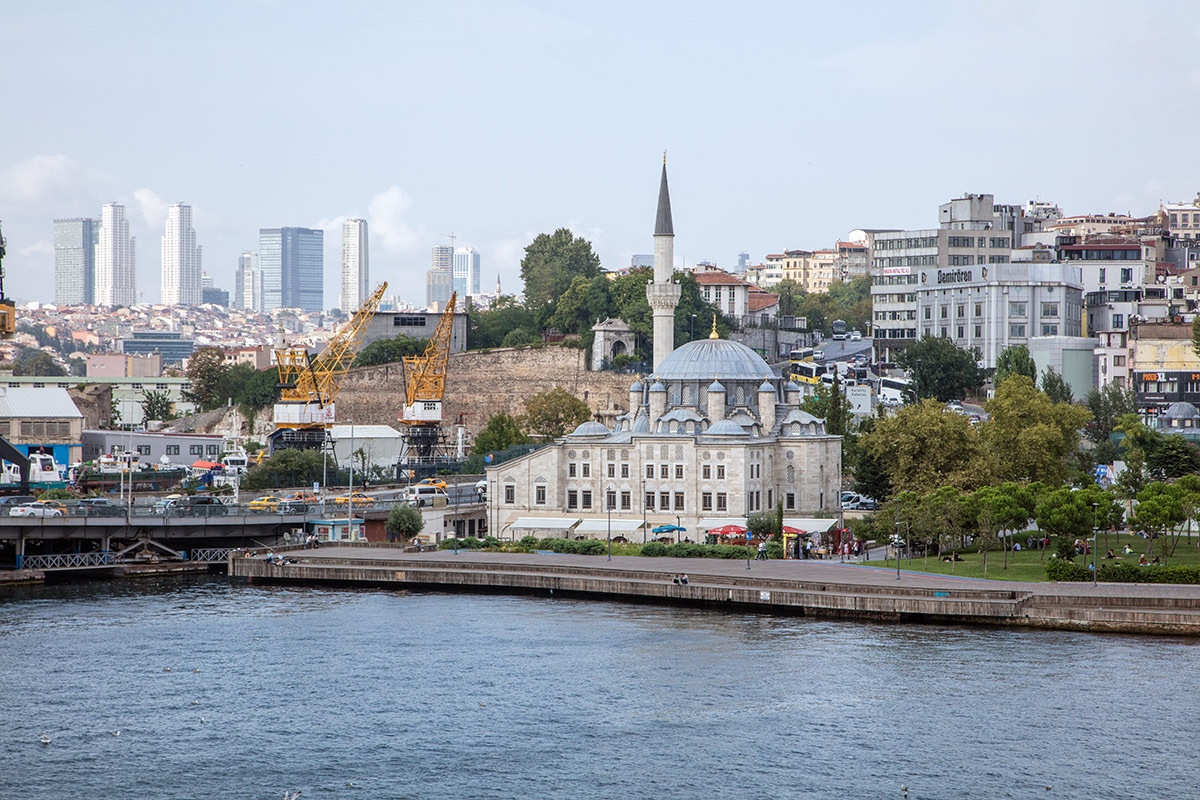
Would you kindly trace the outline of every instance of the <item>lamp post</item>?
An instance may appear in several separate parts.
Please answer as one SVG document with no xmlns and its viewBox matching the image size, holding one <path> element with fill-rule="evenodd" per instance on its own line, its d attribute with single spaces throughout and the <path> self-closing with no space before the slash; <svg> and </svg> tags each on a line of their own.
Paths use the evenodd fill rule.
<svg viewBox="0 0 1200 800">
<path fill-rule="evenodd" d="M 894 538 L 894 545 L 896 561 L 896 579 L 901 580 L 900 567 L 899 545 L 900 539 L 900 521 L 897 513 L 896 522 L 896 532 Z"/>
<path fill-rule="evenodd" d="M 696 314 L 690 314 L 690 336 L 689 341 L 694 341 L 694 323 L 697 316 Z"/>
<path fill-rule="evenodd" d="M 675 533 L 675 540 L 678 544 L 681 540 L 680 534 L 682 530 L 676 530 Z M 677 522 L 676 527 L 677 529 L 681 529 L 681 515 L 676 515 Z"/>
<path fill-rule="evenodd" d="M 646 490 L 646 480 L 644 476 L 641 480 L 642 495 L 643 503 L 643 544 L 647 544 L 647 513 Z"/>
<path fill-rule="evenodd" d="M 611 493 L 606 491 L 607 523 L 607 550 L 608 548 L 607 560 L 611 562 L 611 549 L 612 539 L 611 535 L 612 507 L 612 497 Z"/>
<path fill-rule="evenodd" d="M 1093 501 L 1093 561 L 1092 565 L 1093 579 L 1093 585 L 1095 588 L 1098 584 L 1097 543 L 1098 530 L 1097 525 L 1097 519 L 1098 501 Z"/>
<path fill-rule="evenodd" d="M 746 502 L 746 519 L 747 521 L 745 539 L 746 543 L 746 569 L 751 570 L 750 543 L 750 510 L 749 495 L 747 495 Z"/>
</svg>

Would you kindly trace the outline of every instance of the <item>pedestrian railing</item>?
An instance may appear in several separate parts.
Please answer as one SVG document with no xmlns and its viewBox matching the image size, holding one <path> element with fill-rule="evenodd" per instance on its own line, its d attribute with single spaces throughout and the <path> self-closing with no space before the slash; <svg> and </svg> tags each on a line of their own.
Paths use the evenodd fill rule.
<svg viewBox="0 0 1200 800">
<path fill-rule="evenodd" d="M 27 555 L 22 558 L 18 568 L 39 569 L 55 569 L 106 566 L 113 564 L 114 560 L 110 551 L 95 552 L 79 554 Z"/>
<path fill-rule="evenodd" d="M 204 562 L 209 563 L 226 561 L 229 553 L 237 550 L 240 548 L 195 548 L 185 552 L 186 560 L 193 562 Z"/>
</svg>

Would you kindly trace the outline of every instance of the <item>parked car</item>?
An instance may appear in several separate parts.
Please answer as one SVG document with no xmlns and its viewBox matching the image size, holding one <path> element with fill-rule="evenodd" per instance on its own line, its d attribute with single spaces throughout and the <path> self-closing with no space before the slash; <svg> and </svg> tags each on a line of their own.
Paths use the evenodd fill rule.
<svg viewBox="0 0 1200 800">
<path fill-rule="evenodd" d="M 251 501 L 248 505 L 249 510 L 255 512 L 273 512 L 277 511 L 281 499 L 277 496 L 262 496 Z"/>
<path fill-rule="evenodd" d="M 298 491 L 286 496 L 282 501 L 297 502 L 309 505 L 318 504 L 322 501 L 319 496 L 311 492 Z"/>
<path fill-rule="evenodd" d="M 126 512 L 125 507 L 114 503 L 106 498 L 86 498 L 79 501 L 76 507 L 76 513 L 81 516 L 124 516 Z"/>
<path fill-rule="evenodd" d="M 0 497 L 0 514 L 9 514 L 11 508 L 20 505 L 35 502 L 37 498 L 31 495 L 14 495 L 12 496 Z"/>
<path fill-rule="evenodd" d="M 373 498 L 361 492 L 354 492 L 350 495 L 343 495 L 334 499 L 334 504 L 345 508 L 352 503 L 354 508 L 374 506 L 375 502 Z"/>
<path fill-rule="evenodd" d="M 424 485 L 417 485 L 409 486 L 402 498 L 407 502 L 412 503 L 419 507 L 438 505 L 438 500 L 440 499 L 445 502 L 449 501 L 448 495 L 445 491 L 434 486 Z"/>
<path fill-rule="evenodd" d="M 174 494 L 160 500 L 156 502 L 151 506 L 150 510 L 152 514 L 164 515 L 168 514 L 168 510 L 174 508 L 182 498 L 182 495 Z"/>
<path fill-rule="evenodd" d="M 170 509 L 170 513 L 182 516 L 226 516 L 230 511 L 219 498 L 211 496 L 194 496 L 182 498 L 178 504 Z"/>
<path fill-rule="evenodd" d="M 55 501 L 36 501 L 28 503 L 13 506 L 10 510 L 9 516 L 16 517 L 56 518 L 65 516 L 65 507 Z"/>
<path fill-rule="evenodd" d="M 311 503 L 301 497 L 294 496 L 280 500 L 277 506 L 276 511 L 280 513 L 294 514 L 301 513 L 307 513 L 315 505 L 319 505 L 319 498 Z"/>
</svg>

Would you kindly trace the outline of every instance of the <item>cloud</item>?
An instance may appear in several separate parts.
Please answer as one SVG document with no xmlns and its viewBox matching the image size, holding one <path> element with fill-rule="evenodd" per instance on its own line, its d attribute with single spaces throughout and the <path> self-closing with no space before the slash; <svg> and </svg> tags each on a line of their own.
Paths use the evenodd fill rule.
<svg viewBox="0 0 1200 800">
<path fill-rule="evenodd" d="M 47 240 L 43 240 L 18 248 L 16 254 L 24 257 L 31 256 L 44 256 L 53 254 L 53 245 L 51 241 Z"/>
<path fill-rule="evenodd" d="M 380 243 L 385 252 L 396 254 L 413 252 L 421 248 L 428 239 L 430 234 L 424 225 L 411 223 L 408 218 L 413 202 L 412 197 L 395 185 L 371 197 L 367 217 L 373 248 Z"/>
<path fill-rule="evenodd" d="M 92 194 L 107 180 L 102 173 L 86 166 L 65 154 L 32 156 L 12 164 L 0 175 L 0 199 L 8 203 L 36 204 L 53 203 L 62 198 Z"/>
<path fill-rule="evenodd" d="M 133 192 L 134 202 L 146 226 L 154 230 L 164 229 L 167 218 L 168 203 L 152 190 L 147 188 L 139 188 Z"/>
</svg>

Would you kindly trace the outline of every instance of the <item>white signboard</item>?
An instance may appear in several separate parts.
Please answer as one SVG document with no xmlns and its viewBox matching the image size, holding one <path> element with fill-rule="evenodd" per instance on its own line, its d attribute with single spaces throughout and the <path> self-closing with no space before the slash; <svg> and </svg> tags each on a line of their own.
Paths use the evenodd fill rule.
<svg viewBox="0 0 1200 800">
<path fill-rule="evenodd" d="M 872 396 L 871 387 L 866 385 L 856 385 L 854 386 L 847 386 L 845 390 L 845 396 L 853 414 L 860 415 L 872 415 L 872 406 L 871 402 Z"/>
</svg>

